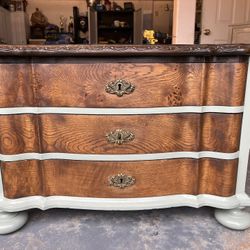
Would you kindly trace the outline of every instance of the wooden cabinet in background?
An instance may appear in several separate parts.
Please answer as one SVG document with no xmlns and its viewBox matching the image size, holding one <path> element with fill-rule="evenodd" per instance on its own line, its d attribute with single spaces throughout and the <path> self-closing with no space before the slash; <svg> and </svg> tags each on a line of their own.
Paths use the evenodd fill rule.
<svg viewBox="0 0 250 250">
<path fill-rule="evenodd" d="M 142 26 L 142 11 L 141 9 L 134 11 L 96 11 L 89 9 L 89 38 L 90 44 L 105 44 L 109 43 L 126 44 L 142 44 L 143 35 Z"/>
</svg>

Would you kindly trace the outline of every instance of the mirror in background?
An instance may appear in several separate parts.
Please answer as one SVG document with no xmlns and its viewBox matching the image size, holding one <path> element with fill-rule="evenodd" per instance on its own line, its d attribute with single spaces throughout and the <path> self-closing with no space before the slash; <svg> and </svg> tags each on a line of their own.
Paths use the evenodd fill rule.
<svg viewBox="0 0 250 250">
<path fill-rule="evenodd" d="M 170 44 L 172 35 L 173 4 L 173 0 L 160 0 L 156 1 L 150 0 L 142 1 L 140 0 L 130 1 L 90 0 L 67 0 L 63 1 L 25 0 L 1 0 L 0 5 L 0 43 L 9 44 L 110 44 Z"/>
</svg>

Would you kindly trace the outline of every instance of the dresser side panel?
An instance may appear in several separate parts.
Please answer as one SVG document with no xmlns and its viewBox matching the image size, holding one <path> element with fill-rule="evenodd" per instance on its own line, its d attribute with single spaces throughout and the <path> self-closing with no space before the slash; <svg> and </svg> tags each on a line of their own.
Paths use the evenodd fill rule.
<svg viewBox="0 0 250 250">
<path fill-rule="evenodd" d="M 237 170 L 238 160 L 239 159 L 224 161 L 217 159 L 210 160 L 207 158 L 205 159 L 200 159 L 199 164 L 199 177 L 198 194 L 211 194 L 215 195 L 228 194 L 235 194 Z"/>
<path fill-rule="evenodd" d="M 232 106 L 240 106 L 244 104 L 244 99 L 246 83 L 247 70 L 248 66 L 247 62 L 245 63 L 206 63 L 204 67 L 205 67 L 204 73 L 203 75 L 204 79 L 203 92 L 203 104 L 201 105 L 207 106 L 211 105 Z"/>
<path fill-rule="evenodd" d="M 246 189 L 247 171 L 248 173 L 250 147 L 250 109 L 249 111 L 250 103 L 250 59 L 249 57 L 248 70 L 246 87 L 245 96 L 244 111 L 243 116 L 240 143 L 239 164 L 237 176 L 237 182 L 236 193 L 241 194 L 245 194 Z M 248 197 L 250 198 L 250 194 Z"/>
</svg>

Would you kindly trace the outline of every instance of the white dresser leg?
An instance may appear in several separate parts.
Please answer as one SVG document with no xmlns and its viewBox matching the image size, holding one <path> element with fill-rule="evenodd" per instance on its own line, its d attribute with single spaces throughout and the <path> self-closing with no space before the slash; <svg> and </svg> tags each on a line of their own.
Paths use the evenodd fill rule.
<svg viewBox="0 0 250 250">
<path fill-rule="evenodd" d="M 215 217 L 217 221 L 226 227 L 236 230 L 244 230 L 250 227 L 250 214 L 244 211 L 240 208 L 236 208 L 238 209 L 232 209 L 228 210 L 224 209 L 216 209 L 215 212 Z"/>
<path fill-rule="evenodd" d="M 15 231 L 21 228 L 27 221 L 28 217 L 28 213 L 26 212 L 21 212 L 11 213 L 0 211 L 0 234 L 7 234 Z"/>
</svg>

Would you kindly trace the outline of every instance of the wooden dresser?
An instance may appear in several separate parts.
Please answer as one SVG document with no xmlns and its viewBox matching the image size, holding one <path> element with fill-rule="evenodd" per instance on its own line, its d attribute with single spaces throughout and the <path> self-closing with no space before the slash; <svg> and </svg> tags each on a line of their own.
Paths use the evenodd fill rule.
<svg viewBox="0 0 250 250">
<path fill-rule="evenodd" d="M 228 227 L 236 229 L 244 229 L 250 226 L 250 216 L 239 208 L 250 205 L 250 198 L 245 192 L 248 158 L 250 146 L 250 88 L 247 84 L 248 59 L 250 52 L 250 45 L 200 46 L 96 46 L 0 46 L 0 201 L 0 234 L 9 233 L 21 227 L 27 221 L 27 214 L 19 211 L 35 208 L 48 209 L 53 207 L 104 210 L 131 210 L 165 208 L 176 206 L 210 206 L 218 208 L 215 214 L 218 221 Z"/>
</svg>

